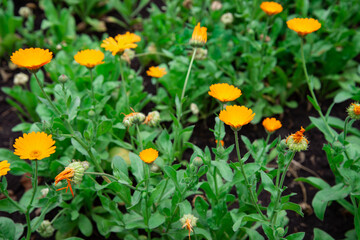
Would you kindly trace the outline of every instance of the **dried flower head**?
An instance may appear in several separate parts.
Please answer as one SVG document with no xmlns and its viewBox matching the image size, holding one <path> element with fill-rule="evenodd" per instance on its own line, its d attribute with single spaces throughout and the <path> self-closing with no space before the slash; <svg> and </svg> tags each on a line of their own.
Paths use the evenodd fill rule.
<svg viewBox="0 0 360 240">
<path fill-rule="evenodd" d="M 32 15 L 32 11 L 31 8 L 30 8 L 26 6 L 22 6 L 24 7 L 20 7 L 19 12 L 18 12 L 20 16 L 25 17 L 23 18 L 27 18 Z"/>
<path fill-rule="evenodd" d="M 1 161 L 0 164 L 0 177 L 3 176 L 5 176 L 8 172 L 9 170 L 10 172 L 10 165 L 7 160 L 3 160 L 5 161 Z"/>
<path fill-rule="evenodd" d="M 200 27 L 200 23 L 198 23 L 194 29 L 193 32 L 192 37 L 190 40 L 190 44 L 194 47 L 200 47 L 204 46 L 207 41 L 207 28 L 205 27 Z"/>
<path fill-rule="evenodd" d="M 260 7 L 267 15 L 272 16 L 270 15 L 275 15 L 282 12 L 283 10 L 283 9 L 282 5 L 276 2 L 262 2 L 260 6 Z"/>
<path fill-rule="evenodd" d="M 223 24 L 228 25 L 232 24 L 234 20 L 233 14 L 229 12 L 227 13 L 226 13 L 222 15 L 220 20 Z"/>
<path fill-rule="evenodd" d="M 11 58 L 10 56 L 12 62 L 20 67 L 24 67 L 33 72 L 35 72 L 41 67 L 48 63 L 52 60 L 52 51 L 51 53 L 48 49 L 32 48 L 27 48 L 25 49 L 20 49 L 12 54 Z"/>
<path fill-rule="evenodd" d="M 351 103 L 351 104 L 348 108 L 347 110 L 348 114 L 351 118 L 356 120 L 360 120 L 360 104 L 358 103 Z"/>
<path fill-rule="evenodd" d="M 263 120 L 262 124 L 266 130 L 267 132 L 271 133 L 281 128 L 282 126 L 281 122 L 278 120 L 274 118 L 267 118 Z"/>
<path fill-rule="evenodd" d="M 286 142 L 287 145 L 290 150 L 295 151 L 300 151 L 307 150 L 308 146 L 308 141 L 304 135 L 305 130 L 302 126 L 301 129 L 295 133 L 287 137 Z"/>
<path fill-rule="evenodd" d="M 14 154 L 19 156 L 22 159 L 37 160 L 41 160 L 49 156 L 55 152 L 56 146 L 52 146 L 56 143 L 52 138 L 52 135 L 48 135 L 43 132 L 33 132 L 28 134 L 24 133 L 22 137 L 17 138 L 13 146 L 15 149 Z"/>
<path fill-rule="evenodd" d="M 103 53 L 99 50 L 91 49 L 87 49 L 85 50 L 79 51 L 74 57 L 75 61 L 79 63 L 80 65 L 85 66 L 88 68 L 92 68 L 96 66 L 96 65 L 103 64 L 104 57 L 104 53 Z"/>
<path fill-rule="evenodd" d="M 293 18 L 295 19 L 288 20 L 287 23 L 288 28 L 298 33 L 299 36 L 305 36 L 310 33 L 314 32 L 321 28 L 321 24 L 318 21 L 318 20 L 311 18 Z"/>
<path fill-rule="evenodd" d="M 149 149 L 146 149 L 142 151 L 141 151 L 139 155 L 141 160 L 144 161 L 144 162 L 149 164 L 153 162 L 157 159 L 158 155 L 158 151 L 152 148 L 147 148 Z"/>
<path fill-rule="evenodd" d="M 40 225 L 36 231 L 38 232 L 40 236 L 44 238 L 48 238 L 52 236 L 55 230 L 55 228 L 54 228 L 49 220 L 44 220 Z"/>
<path fill-rule="evenodd" d="M 197 226 L 196 225 L 196 221 L 197 223 L 198 218 L 194 217 L 194 215 L 190 214 L 185 214 L 180 220 L 180 221 L 183 225 L 182 228 L 186 228 L 189 232 L 189 239 L 191 239 L 190 237 L 192 230 L 193 232 L 193 227 Z"/>
<path fill-rule="evenodd" d="M 217 99 L 222 102 L 234 101 L 235 100 L 241 96 L 242 94 L 241 90 L 234 86 L 226 83 L 217 83 L 219 84 L 214 84 L 210 86 L 210 91 L 207 93 L 211 96 Z"/>
<path fill-rule="evenodd" d="M 120 54 L 124 52 L 125 49 L 136 48 L 137 46 L 138 45 L 134 43 L 141 41 L 141 37 L 133 33 L 127 32 L 124 34 L 118 34 L 115 38 L 111 37 L 106 38 L 106 39 L 102 41 L 101 47 L 105 48 L 105 50 L 113 52 L 112 53 L 112 55 Z"/>
<path fill-rule="evenodd" d="M 220 120 L 224 122 L 226 124 L 230 126 L 231 126 L 234 131 L 239 131 L 242 126 L 247 124 L 251 122 L 253 119 L 255 115 L 252 110 L 244 106 L 232 105 L 234 106 L 227 106 L 225 110 L 221 110 L 219 116 Z"/>
<path fill-rule="evenodd" d="M 159 78 L 163 77 L 167 73 L 165 68 L 157 67 L 159 66 L 155 67 L 153 66 L 149 68 L 150 69 L 146 71 L 147 75 L 151 77 Z"/>
</svg>

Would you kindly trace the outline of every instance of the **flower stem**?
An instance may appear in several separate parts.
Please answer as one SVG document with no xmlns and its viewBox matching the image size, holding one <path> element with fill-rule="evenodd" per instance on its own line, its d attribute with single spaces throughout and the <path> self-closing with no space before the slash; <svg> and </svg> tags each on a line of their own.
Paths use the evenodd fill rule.
<svg viewBox="0 0 360 240">
<path fill-rule="evenodd" d="M 35 168 L 33 178 L 33 190 L 31 198 L 26 210 L 25 214 L 26 218 L 27 226 L 27 233 L 26 240 L 30 240 L 31 236 L 31 224 L 30 215 L 30 211 L 32 207 L 33 200 L 34 200 L 37 189 L 38 181 L 37 182 L 38 174 L 38 160 L 35 160 Z"/>
<path fill-rule="evenodd" d="M 119 65 L 121 77 L 122 94 L 123 94 L 125 101 L 125 106 L 127 110 L 129 107 L 129 100 L 127 94 L 126 80 L 125 80 L 124 76 L 122 63 L 121 56 L 119 56 Z"/>
<path fill-rule="evenodd" d="M 144 150 L 143 149 L 142 137 L 141 134 L 138 124 L 136 124 L 137 133 L 138 137 L 139 147 L 140 145 L 140 151 Z"/>
<path fill-rule="evenodd" d="M 186 88 L 190 74 L 192 68 L 193 62 L 195 58 L 195 53 L 196 55 L 197 48 L 194 48 L 193 54 L 189 65 L 185 81 L 182 92 L 180 102 L 182 105 L 182 101 L 185 95 Z"/>
<path fill-rule="evenodd" d="M 89 68 L 91 81 L 91 91 L 92 97 L 93 107 L 95 111 L 95 97 L 93 85 L 93 75 L 92 68 Z"/>
<path fill-rule="evenodd" d="M 149 227 L 149 220 L 150 216 L 148 202 L 149 184 L 150 176 L 150 172 L 149 165 L 145 163 L 143 163 L 144 174 L 146 187 L 145 204 L 145 210 L 146 218 L 144 218 L 145 222 L 145 224 L 147 227 L 148 238 L 146 239 L 151 239 L 151 230 Z"/>
<path fill-rule="evenodd" d="M 258 159 L 259 163 L 260 162 L 263 155 L 268 144 L 270 137 L 272 133 L 267 132 L 267 136 L 264 147 L 262 150 L 262 151 Z"/>
<path fill-rule="evenodd" d="M 347 159 L 350 160 L 350 158 L 346 149 L 345 142 L 346 142 L 347 130 L 347 126 L 350 119 L 350 118 L 348 115 L 346 119 L 345 118 L 344 127 L 344 133 L 343 142 L 344 152 Z"/>
<path fill-rule="evenodd" d="M 260 63 L 259 78 L 261 78 L 263 69 L 263 65 L 264 55 L 266 52 L 264 52 L 266 48 L 266 39 L 268 32 L 268 27 L 271 16 L 267 16 L 267 18 L 265 28 L 261 45 L 260 56 Z M 263 80 L 261 79 L 260 79 L 258 80 Z"/>
</svg>

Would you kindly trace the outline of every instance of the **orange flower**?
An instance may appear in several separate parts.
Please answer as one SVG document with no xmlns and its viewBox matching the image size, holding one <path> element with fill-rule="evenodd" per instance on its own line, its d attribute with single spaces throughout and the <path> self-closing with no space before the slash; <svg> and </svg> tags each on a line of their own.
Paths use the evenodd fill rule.
<svg viewBox="0 0 360 240">
<path fill-rule="evenodd" d="M 351 104 L 347 109 L 348 114 L 351 118 L 356 120 L 360 120 L 360 104 L 358 103 L 351 103 Z"/>
<path fill-rule="evenodd" d="M 74 194 L 71 185 L 71 181 L 75 184 L 80 184 L 84 175 L 85 170 L 89 167 L 89 163 L 85 161 L 81 162 L 77 161 L 73 161 L 75 162 L 70 163 L 64 170 L 55 177 L 55 186 L 62 180 L 66 180 L 67 182 L 67 186 L 56 190 L 56 191 L 60 191 L 61 190 L 66 189 L 66 193 L 67 192 L 69 188 L 74 198 Z"/>
<path fill-rule="evenodd" d="M 267 15 L 272 16 L 270 15 L 275 15 L 282 12 L 283 10 L 283 8 L 281 4 L 274 2 L 262 2 L 260 6 L 260 7 Z"/>
<path fill-rule="evenodd" d="M 294 134 L 291 134 L 286 140 L 287 143 L 289 139 L 292 138 L 293 138 L 294 142 L 297 143 L 301 142 L 304 138 L 306 141 L 307 142 L 308 142 L 306 138 L 305 138 L 303 134 L 305 131 L 305 130 L 302 126 L 301 129 Z"/>
<path fill-rule="evenodd" d="M 90 49 L 86 49 L 88 50 L 83 50 L 78 52 L 74 57 L 75 61 L 79 63 L 79 64 L 87 67 L 88 68 L 92 68 L 96 66 L 96 65 L 103 64 L 104 55 L 100 50 Z"/>
<path fill-rule="evenodd" d="M 150 149 L 146 149 L 142 151 L 141 151 L 139 155 L 141 160 L 144 161 L 144 162 L 149 164 L 155 161 L 158 156 L 158 151 L 152 148 L 148 148 Z"/>
<path fill-rule="evenodd" d="M 189 240 L 192 238 L 190 238 L 191 236 L 191 232 L 193 232 L 193 229 L 196 225 L 198 218 L 195 217 L 191 214 L 185 214 L 180 220 L 180 221 L 183 225 L 182 228 L 186 228 L 189 232 Z"/>
<path fill-rule="evenodd" d="M 148 76 L 155 77 L 155 78 L 159 78 L 163 77 L 167 73 L 165 68 L 155 67 L 151 66 L 153 67 L 150 67 L 148 71 L 146 72 Z"/>
<path fill-rule="evenodd" d="M 310 33 L 314 32 L 321 28 L 321 24 L 318 21 L 318 20 L 311 18 L 293 18 L 295 19 L 288 20 L 287 23 L 288 28 L 298 33 L 299 36 L 305 36 Z"/>
<path fill-rule="evenodd" d="M 10 172 L 10 165 L 7 160 L 3 160 L 5 161 L 1 161 L 0 164 L 0 177 L 3 176 L 5 176 L 6 175 L 9 170 Z"/>
<path fill-rule="evenodd" d="M 217 83 L 219 84 L 214 84 L 210 86 L 210 91 L 207 93 L 211 96 L 219 100 L 219 101 L 224 102 L 232 101 L 240 97 L 242 94 L 241 90 L 234 86 L 226 83 Z"/>
<path fill-rule="evenodd" d="M 282 127 L 282 125 L 280 121 L 275 119 L 276 118 L 267 118 L 263 120 L 262 124 L 266 130 L 270 133 L 271 133 L 277 130 Z"/>
<path fill-rule="evenodd" d="M 302 126 L 301 129 L 295 133 L 290 135 L 286 140 L 286 143 L 290 150 L 295 151 L 299 151 L 306 150 L 308 147 L 308 141 L 304 135 L 305 130 Z"/>
<path fill-rule="evenodd" d="M 207 41 L 207 28 L 205 27 L 200 27 L 200 23 L 199 22 L 195 28 L 194 28 L 191 40 L 190 39 L 190 44 L 194 47 L 202 47 Z"/>
<path fill-rule="evenodd" d="M 225 110 L 221 110 L 219 116 L 220 120 L 222 121 L 226 124 L 232 127 L 233 129 L 234 130 L 239 131 L 242 126 L 247 124 L 252 121 L 255 115 L 255 113 L 253 113 L 251 109 L 247 108 L 244 106 L 232 105 L 234 106 L 227 106 Z"/>
<path fill-rule="evenodd" d="M 50 62 L 53 56 L 52 55 L 52 51 L 51 53 L 48 49 L 34 48 L 27 48 L 25 49 L 20 49 L 12 54 L 11 59 L 12 62 L 20 67 L 24 67 L 33 72 L 35 72 L 41 67 Z"/>
<path fill-rule="evenodd" d="M 132 48 L 136 48 L 137 46 L 138 45 L 134 43 L 141 41 L 141 37 L 133 33 L 127 32 L 124 34 L 118 34 L 115 38 L 111 37 L 106 38 L 101 45 L 101 47 L 105 48 L 105 50 L 113 52 L 112 53 L 112 55 L 120 54 L 126 49 Z"/>
<path fill-rule="evenodd" d="M 69 188 L 70 188 L 71 193 L 74 198 L 74 194 L 71 185 L 71 178 L 74 177 L 75 173 L 75 170 L 72 168 L 66 167 L 62 172 L 55 177 L 55 186 L 57 185 L 59 181 L 64 180 L 68 181 L 67 182 L 67 186 L 56 190 L 56 191 L 60 191 L 61 190 L 66 189 L 66 194 Z"/>
</svg>

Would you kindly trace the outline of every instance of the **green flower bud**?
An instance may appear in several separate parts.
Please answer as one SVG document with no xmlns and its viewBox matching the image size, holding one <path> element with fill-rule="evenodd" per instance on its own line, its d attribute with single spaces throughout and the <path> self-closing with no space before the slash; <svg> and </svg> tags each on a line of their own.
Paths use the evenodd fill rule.
<svg viewBox="0 0 360 240">
<path fill-rule="evenodd" d="M 88 112 L 88 116 L 91 117 L 95 116 L 96 112 L 95 114 L 95 111 L 91 110 Z"/>
<path fill-rule="evenodd" d="M 74 184 L 80 184 L 82 180 L 84 173 L 85 170 L 83 164 L 81 162 L 77 161 L 75 161 L 68 165 L 68 168 L 72 168 L 74 171 L 74 176 L 72 178 L 72 182 L 73 180 Z"/>
<path fill-rule="evenodd" d="M 160 120 L 160 113 L 157 111 L 153 111 L 149 113 L 148 113 L 147 117 L 145 119 L 144 124 L 145 124 L 151 127 L 154 127 L 159 124 Z"/>
<path fill-rule="evenodd" d="M 195 157 L 193 161 L 193 162 L 195 166 L 200 167 L 202 164 L 203 166 L 203 160 L 199 157 Z"/>
<path fill-rule="evenodd" d="M 50 221 L 46 220 L 44 220 L 40 225 L 38 229 L 36 230 L 39 234 L 40 236 L 44 238 L 48 238 L 52 236 L 55 230 Z"/>
<path fill-rule="evenodd" d="M 59 82 L 64 84 L 65 83 L 70 79 L 66 76 L 67 75 L 61 74 L 58 79 Z"/>
<path fill-rule="evenodd" d="M 277 234 L 281 237 L 283 237 L 285 233 L 285 232 L 284 228 L 280 227 L 279 226 L 276 230 Z"/>
</svg>

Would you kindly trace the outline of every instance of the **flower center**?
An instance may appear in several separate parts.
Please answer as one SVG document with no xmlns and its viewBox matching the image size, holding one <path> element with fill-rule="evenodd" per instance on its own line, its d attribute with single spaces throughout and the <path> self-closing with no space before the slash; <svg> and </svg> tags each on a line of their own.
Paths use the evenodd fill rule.
<svg viewBox="0 0 360 240">
<path fill-rule="evenodd" d="M 30 157 L 33 158 L 39 158 L 41 156 L 41 152 L 37 150 L 33 150 L 30 154 Z"/>
<path fill-rule="evenodd" d="M 354 110 L 353 110 L 356 115 L 360 115 L 360 105 L 353 104 L 354 106 Z"/>
</svg>

